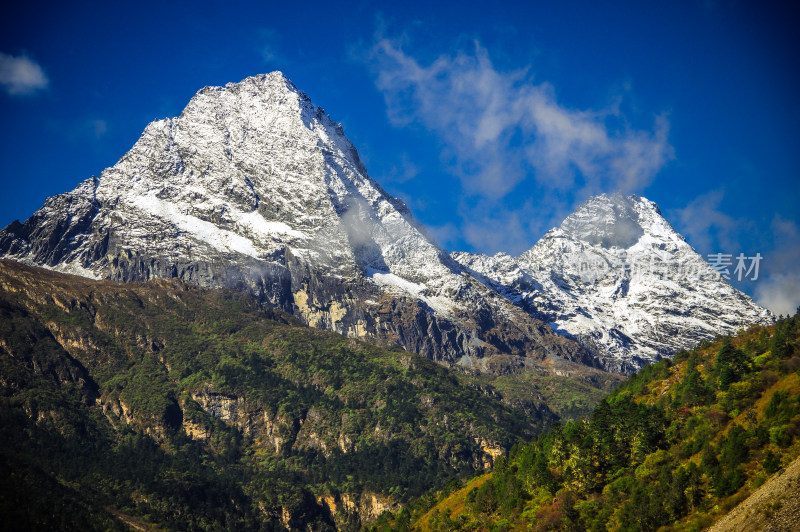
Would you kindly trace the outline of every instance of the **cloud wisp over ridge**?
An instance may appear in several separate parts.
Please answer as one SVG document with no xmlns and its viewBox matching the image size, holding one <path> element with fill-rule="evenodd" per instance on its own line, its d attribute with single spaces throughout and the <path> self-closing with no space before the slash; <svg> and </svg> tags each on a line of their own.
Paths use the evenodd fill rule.
<svg viewBox="0 0 800 532">
<path fill-rule="evenodd" d="M 775 215 L 771 223 L 772 239 L 772 250 L 765 258 L 767 270 L 766 278 L 756 285 L 755 298 L 756 302 L 778 314 L 793 315 L 800 306 L 800 271 L 796 268 L 800 260 L 800 228 L 795 222 L 783 218 L 779 215 Z"/>
<path fill-rule="evenodd" d="M 41 66 L 32 60 L 24 54 L 17 57 L 0 52 L 0 85 L 5 92 L 13 96 L 30 95 L 48 87 L 49 81 Z"/>
<path fill-rule="evenodd" d="M 759 305 L 766 307 L 776 314 L 794 314 L 800 304 L 800 274 L 795 266 L 800 262 L 800 229 L 795 222 L 774 214 L 768 232 L 759 232 L 757 223 L 745 216 L 732 216 L 726 213 L 722 206 L 726 192 L 723 186 L 695 198 L 684 207 L 670 211 L 669 217 L 675 220 L 676 228 L 705 259 L 712 253 L 725 253 L 734 258 L 740 253 L 751 256 L 758 252 L 763 257 L 758 272 L 758 278 L 752 287 L 747 286 L 748 281 L 736 283 L 737 288 L 747 291 Z"/>
<path fill-rule="evenodd" d="M 745 227 L 751 225 L 746 219 L 737 219 L 726 213 L 720 207 L 725 194 L 724 188 L 718 188 L 710 191 L 693 199 L 689 204 L 682 208 L 674 210 L 670 213 L 682 235 L 702 254 L 718 252 L 722 249 L 729 251 L 737 248 L 738 233 Z"/>
<path fill-rule="evenodd" d="M 537 233 L 560 221 L 560 217 L 589 195 L 611 191 L 636 192 L 648 185 L 674 153 L 668 139 L 669 123 L 663 115 L 655 118 L 652 130 L 637 130 L 629 127 L 617 109 L 591 110 L 570 109 L 557 101 L 554 88 L 548 83 L 533 83 L 527 70 L 504 72 L 494 66 L 486 49 L 475 41 L 474 52 L 440 56 L 427 66 L 404 51 L 398 41 L 378 36 L 368 57 L 375 74 L 375 83 L 384 96 L 390 120 L 397 126 L 419 124 L 439 137 L 443 146 L 442 158 L 449 164 L 448 171 L 459 179 L 465 196 L 470 197 L 461 210 L 465 237 L 472 246 L 483 247 L 487 241 L 474 222 L 484 219 L 479 225 L 503 225 L 508 222 L 517 229 L 508 245 L 519 251 L 532 245 Z M 528 219 L 526 213 L 503 211 L 503 201 L 523 183 L 538 196 L 536 208 L 522 207 L 537 214 L 536 220 Z"/>
</svg>

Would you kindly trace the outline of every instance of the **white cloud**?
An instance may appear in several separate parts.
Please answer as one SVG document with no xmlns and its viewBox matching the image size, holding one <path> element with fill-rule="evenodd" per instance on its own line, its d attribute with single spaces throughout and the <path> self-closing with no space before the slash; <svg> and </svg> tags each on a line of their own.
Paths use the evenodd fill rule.
<svg viewBox="0 0 800 532">
<path fill-rule="evenodd" d="M 16 57 L 0 52 L 0 84 L 5 92 L 11 95 L 25 95 L 32 94 L 47 87 L 49 81 L 43 70 L 40 66 L 25 55 Z"/>
<path fill-rule="evenodd" d="M 469 216 L 465 218 L 461 228 L 463 238 L 479 249 L 489 249 L 493 251 L 501 251 L 514 255 L 520 254 L 532 246 L 528 239 L 532 231 L 531 224 L 532 217 L 528 216 L 531 210 L 530 205 L 526 205 L 523 209 L 512 211 L 472 211 Z"/>
<path fill-rule="evenodd" d="M 278 55 L 274 48 L 270 46 L 266 45 L 261 48 L 261 55 L 264 61 L 269 63 L 275 61 Z"/>
<path fill-rule="evenodd" d="M 445 243 L 457 240 L 461 235 L 461 231 L 453 224 L 448 222 L 447 224 L 436 226 L 426 225 L 425 227 L 430 235 L 441 245 L 445 245 Z"/>
<path fill-rule="evenodd" d="M 747 253 L 759 252 L 763 257 L 759 265 L 759 274 L 752 287 L 741 284 L 736 285 L 751 294 L 756 302 L 777 314 L 794 314 L 800 302 L 800 271 L 796 268 L 800 261 L 800 230 L 795 222 L 776 215 L 771 224 L 769 234 L 760 234 L 753 220 L 741 217 L 735 218 L 723 212 L 720 207 L 724 197 L 724 189 L 716 189 L 696 198 L 685 207 L 670 212 L 670 218 L 674 220 L 678 230 L 686 237 L 688 242 L 705 257 L 712 253 L 727 253 L 734 257 L 747 250 L 742 248 L 741 240 L 753 240 L 754 234 L 761 247 Z"/>
<path fill-rule="evenodd" d="M 794 315 L 800 305 L 800 274 L 794 273 L 788 273 L 784 274 L 774 274 L 757 285 L 755 299 L 758 304 L 769 309 L 775 314 Z"/>
<path fill-rule="evenodd" d="M 105 119 L 92 117 L 85 117 L 72 123 L 68 126 L 56 126 L 59 132 L 63 133 L 67 139 L 73 142 L 83 144 L 88 140 L 99 140 L 108 134 L 109 128 L 109 124 Z"/>
<path fill-rule="evenodd" d="M 554 214 L 548 205 L 568 194 L 572 206 L 592 194 L 615 191 L 634 192 L 644 188 L 672 156 L 672 149 L 667 140 L 668 122 L 664 117 L 656 119 L 652 131 L 635 130 L 625 127 L 612 127 L 611 121 L 625 124 L 616 107 L 598 111 L 570 109 L 556 101 L 554 88 L 546 83 L 533 84 L 526 70 L 503 72 L 494 67 L 486 50 L 476 43 L 474 52 L 441 56 L 426 66 L 404 52 L 398 43 L 386 38 L 377 38 L 369 58 L 375 70 L 376 85 L 384 94 L 390 119 L 397 127 L 417 123 L 436 133 L 444 145 L 442 157 L 452 173 L 459 178 L 465 193 L 481 200 L 473 203 L 480 211 L 493 211 L 493 219 L 506 218 L 513 223 L 514 213 L 497 212 L 505 198 L 523 181 L 545 194 L 538 199 L 540 220 L 554 221 Z M 518 232 L 520 240 L 530 247 L 532 236 L 524 223 Z M 468 242 L 483 248 L 479 232 L 465 231 Z M 476 212 L 462 212 L 466 229 L 476 224 L 468 223 Z"/>
<path fill-rule="evenodd" d="M 398 162 L 389 168 L 387 172 L 379 181 L 384 182 L 404 183 L 416 178 L 419 172 L 419 169 L 417 165 L 413 163 L 407 153 L 402 153 Z"/>
<path fill-rule="evenodd" d="M 92 128 L 95 138 L 99 138 L 103 136 L 108 130 L 108 125 L 106 121 L 102 119 L 96 119 L 91 121 Z"/>
<path fill-rule="evenodd" d="M 270 64 L 279 63 L 284 61 L 283 55 L 280 51 L 279 40 L 280 34 L 273 29 L 269 28 L 262 28 L 258 30 L 257 35 L 258 50 L 260 55 L 264 62 Z"/>
<path fill-rule="evenodd" d="M 773 243 L 772 249 L 765 256 L 762 262 L 767 274 L 763 280 L 759 280 L 755 290 L 756 300 L 759 304 L 768 308 L 777 314 L 794 314 L 800 304 L 800 272 L 797 267 L 800 262 L 800 229 L 795 222 L 788 220 L 776 215 L 771 224 Z"/>
<path fill-rule="evenodd" d="M 715 253 L 735 253 L 737 246 L 737 233 L 742 231 L 750 223 L 742 219 L 736 219 L 720 210 L 720 205 L 724 197 L 724 189 L 716 189 L 697 197 L 685 207 L 670 212 L 670 217 L 674 220 L 679 231 L 687 240 L 690 244 L 702 254 Z"/>
</svg>

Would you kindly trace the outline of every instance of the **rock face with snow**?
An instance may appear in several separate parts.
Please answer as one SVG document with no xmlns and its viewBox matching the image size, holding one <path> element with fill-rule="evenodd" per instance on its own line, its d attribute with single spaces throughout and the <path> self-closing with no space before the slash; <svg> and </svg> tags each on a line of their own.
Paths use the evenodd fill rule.
<svg viewBox="0 0 800 532">
<path fill-rule="evenodd" d="M 369 336 L 392 341 L 432 359 L 502 371 L 521 365 L 557 365 L 574 361 L 593 365 L 592 354 L 474 278 L 430 239 L 400 200 L 393 198 L 369 177 L 354 148 L 337 123 L 278 71 L 221 87 L 205 87 L 194 96 L 179 117 L 151 122 L 131 150 L 113 167 L 79 185 L 74 191 L 50 198 L 27 222 L 13 222 L 0 233 L 0 256 L 90 277 L 139 282 L 156 277 L 176 277 L 205 286 L 238 286 L 273 306 L 295 313 L 308 324 L 353 336 Z"/>
<path fill-rule="evenodd" d="M 640 197 L 615 194 L 591 198 L 519 258 L 500 253 L 492 257 L 456 252 L 452 257 L 487 285 L 530 314 L 550 323 L 558 332 L 576 340 L 593 353 L 602 366 L 608 370 L 626 372 L 715 336 L 732 333 L 753 323 L 769 323 L 773 316 L 727 282 L 698 255 L 664 218 L 655 203 Z"/>
</svg>

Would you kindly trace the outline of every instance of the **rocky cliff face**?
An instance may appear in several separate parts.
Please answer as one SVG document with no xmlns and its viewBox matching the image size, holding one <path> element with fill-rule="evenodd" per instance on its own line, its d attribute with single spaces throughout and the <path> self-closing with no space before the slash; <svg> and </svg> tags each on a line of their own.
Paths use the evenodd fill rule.
<svg viewBox="0 0 800 532">
<path fill-rule="evenodd" d="M 599 363 L 607 370 L 629 372 L 643 365 L 722 334 L 731 334 L 753 323 L 769 323 L 774 318 L 769 311 L 756 305 L 749 297 L 734 288 L 704 261 L 664 218 L 656 204 L 644 198 L 614 194 L 595 197 L 585 202 L 558 227 L 551 230 L 532 248 L 518 257 L 501 254 L 490 256 L 454 252 L 453 257 L 490 287 L 527 312 L 551 324 L 558 332 L 578 341 L 595 355 Z"/>
<path fill-rule="evenodd" d="M 25 223 L 13 222 L 0 233 L 0 256 L 89 277 L 128 281 L 175 277 L 204 286 L 234 286 L 253 294 L 263 301 L 301 317 L 306 323 L 355 337 L 370 336 L 396 342 L 407 349 L 439 361 L 489 368 L 529 365 L 553 357 L 593 364 L 587 351 L 478 282 L 432 240 L 401 201 L 392 197 L 369 177 L 354 148 L 337 123 L 278 71 L 221 87 L 205 87 L 194 96 L 179 117 L 151 122 L 133 148 L 113 167 L 79 185 L 74 191 L 51 198 Z"/>
<path fill-rule="evenodd" d="M 87 454 L 102 444 L 126 446 L 128 434 L 144 435 L 166 454 L 223 456 L 227 470 L 232 459 L 241 483 L 256 479 L 267 493 L 313 492 L 316 498 L 286 511 L 285 525 L 300 530 L 298 515 L 313 516 L 322 511 L 331 522 L 351 519 L 367 521 L 426 491 L 453 473 L 485 470 L 517 440 L 526 440 L 557 418 L 541 400 L 525 411 L 515 407 L 479 376 L 459 375 L 414 354 L 387 350 L 370 343 L 307 327 L 286 313 L 266 308 L 249 296 L 233 290 L 208 290 L 179 281 L 158 279 L 145 283 L 122 283 L 63 274 L 0 259 L 0 393 L 3 418 L 43 424 L 34 436 L 46 439 L 44 427 L 55 426 L 54 433 L 88 432 L 87 425 L 101 427 L 85 435 Z M 24 448 L 31 434 L 4 426 L 0 455 L 5 456 L 10 437 Z M 286 504 L 280 498 L 264 502 L 269 520 Z M 263 480 L 272 472 L 289 486 Z M 82 482 L 96 483 L 93 477 L 78 474 Z M 109 458 L 114 452 L 91 457 L 91 461 Z M 69 446 L 61 463 L 69 463 Z M 55 437 L 54 449 L 64 442 Z"/>
</svg>

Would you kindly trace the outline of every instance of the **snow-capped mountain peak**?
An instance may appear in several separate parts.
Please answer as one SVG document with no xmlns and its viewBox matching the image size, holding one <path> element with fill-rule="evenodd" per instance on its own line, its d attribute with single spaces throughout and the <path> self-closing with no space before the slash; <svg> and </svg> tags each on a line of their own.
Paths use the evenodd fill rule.
<svg viewBox="0 0 800 532">
<path fill-rule="evenodd" d="M 615 194 L 591 198 L 520 257 L 446 254 L 415 220 L 406 206 L 371 179 L 343 129 L 278 71 L 198 91 L 178 117 L 153 121 L 116 165 L 77 186 L 73 191 L 52 197 L 24 223 L 14 222 L 0 232 L 0 256 L 91 277 L 133 281 L 172 276 L 206 286 L 234 286 L 252 293 L 263 301 L 298 315 L 306 323 L 352 336 L 375 336 L 438 360 L 500 371 L 530 363 L 556 372 L 575 361 L 625 371 L 703 339 L 772 317 L 720 278 L 666 221 L 655 204 L 641 197 Z"/>
<path fill-rule="evenodd" d="M 668 356 L 701 340 L 736 331 L 752 323 L 772 321 L 772 315 L 721 278 L 667 221 L 656 204 L 644 198 L 619 194 L 604 194 L 585 201 L 557 227 L 548 232 L 536 245 L 515 259 L 506 255 L 491 257 L 459 253 L 454 258 L 515 304 L 548 322 L 560 333 L 577 340 L 594 353 L 607 369 L 629 371 L 649 361 Z"/>
<path fill-rule="evenodd" d="M 450 258 L 416 222 L 403 202 L 392 197 L 369 176 L 354 147 L 337 123 L 278 71 L 218 87 L 206 87 L 197 92 L 178 117 L 152 122 L 117 164 L 68 193 L 53 197 L 25 223 L 14 222 L 0 233 L 0 255 L 85 276 L 131 281 L 160 277 L 177 277 L 206 286 L 236 286 L 277 307 L 293 312 L 311 325 L 331 329 L 352 336 L 373 336 L 397 342 L 412 351 L 447 362 L 486 366 L 492 360 L 518 360 L 499 365 L 537 363 L 552 356 L 591 363 L 589 353 L 479 283 Z"/>
<path fill-rule="evenodd" d="M 590 245 L 599 245 L 605 248 L 618 247 L 627 248 L 636 243 L 644 232 L 636 206 L 641 203 L 641 199 L 634 196 L 628 197 L 618 193 L 610 195 L 602 195 L 591 199 L 586 202 L 564 220 L 558 229 L 578 240 Z"/>
</svg>

